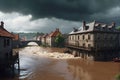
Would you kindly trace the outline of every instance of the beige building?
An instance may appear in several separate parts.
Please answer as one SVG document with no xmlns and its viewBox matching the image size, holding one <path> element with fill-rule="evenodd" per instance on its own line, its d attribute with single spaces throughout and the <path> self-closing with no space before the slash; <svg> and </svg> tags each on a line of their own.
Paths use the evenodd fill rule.
<svg viewBox="0 0 120 80">
<path fill-rule="evenodd" d="M 96 22 L 96 21 L 86 24 L 84 20 L 82 27 L 81 27 L 78 29 L 74 29 L 74 32 L 73 30 L 70 34 L 69 32 L 69 37 L 68 41 L 69 45 L 78 47 L 84 49 L 93 50 L 91 49 L 96 50 L 102 50 L 111 49 L 109 50 L 113 49 L 117 49 L 119 47 L 118 43 L 119 45 L 119 31 L 115 29 L 115 23 L 113 23 L 110 25 L 109 25 L 102 23 Z"/>
<path fill-rule="evenodd" d="M 74 28 L 74 30 L 73 31 L 69 33 L 68 42 L 68 46 L 72 48 L 76 48 L 80 50 L 95 51 L 93 52 L 98 51 L 96 52 L 103 51 L 113 51 L 118 50 L 120 43 L 119 39 L 120 37 L 120 33 L 117 29 L 116 31 L 115 25 L 116 26 L 114 22 L 109 25 L 104 23 L 96 22 L 96 21 L 89 23 L 86 24 L 86 23 L 84 20 L 82 26 L 78 29 Z"/>
<path fill-rule="evenodd" d="M 46 38 L 48 35 L 49 34 L 44 34 L 41 39 L 41 41 L 42 45 L 46 45 Z"/>
<path fill-rule="evenodd" d="M 48 46 L 55 47 L 56 46 L 55 41 L 56 37 L 61 34 L 61 33 L 58 28 L 57 29 L 49 34 L 46 38 L 46 43 Z"/>
</svg>

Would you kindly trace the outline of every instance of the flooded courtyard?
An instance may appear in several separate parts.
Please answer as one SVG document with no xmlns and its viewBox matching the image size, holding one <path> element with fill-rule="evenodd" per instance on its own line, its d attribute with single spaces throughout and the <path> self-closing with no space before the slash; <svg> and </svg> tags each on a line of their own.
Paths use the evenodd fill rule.
<svg viewBox="0 0 120 80">
<path fill-rule="evenodd" d="M 34 47 L 32 44 L 29 44 L 29 46 L 21 49 L 19 49 L 20 59 L 20 71 L 19 75 L 18 75 L 14 78 L 7 78 L 0 79 L 1 80 L 115 80 L 115 76 L 120 73 L 120 63 L 114 62 L 100 62 L 88 60 L 85 60 L 78 57 L 72 57 L 74 56 L 69 54 L 63 53 L 64 49 L 62 48 L 47 48 L 36 46 L 38 45 L 34 43 Z M 16 73 L 17 75 L 17 72 Z"/>
</svg>

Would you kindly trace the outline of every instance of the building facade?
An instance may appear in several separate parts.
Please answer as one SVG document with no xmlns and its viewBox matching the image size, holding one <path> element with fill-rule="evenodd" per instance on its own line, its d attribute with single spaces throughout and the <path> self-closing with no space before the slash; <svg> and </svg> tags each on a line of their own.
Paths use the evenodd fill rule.
<svg viewBox="0 0 120 80">
<path fill-rule="evenodd" d="M 61 33 L 59 29 L 57 28 L 56 30 L 52 32 L 47 36 L 46 41 L 47 45 L 51 47 L 56 47 L 57 46 L 55 42 L 56 37 L 59 35 L 61 35 Z"/>
<path fill-rule="evenodd" d="M 46 39 L 48 35 L 49 34 L 44 34 L 41 39 L 41 41 L 42 45 L 46 45 Z"/>
<path fill-rule="evenodd" d="M 104 23 L 96 22 L 96 21 L 89 23 L 86 24 L 86 23 L 84 20 L 82 26 L 78 29 L 74 28 L 74 29 L 70 34 L 69 32 L 68 43 L 68 47 L 75 48 L 79 50 L 91 51 L 96 52 L 98 53 L 92 54 L 92 57 L 96 58 L 97 55 L 98 57 L 101 56 L 101 58 L 107 56 L 116 56 L 113 54 L 108 54 L 107 51 L 117 51 L 119 49 L 120 45 L 120 40 L 119 42 L 120 38 L 119 40 L 120 36 L 120 32 L 117 30 L 116 30 L 115 26 L 116 26 L 114 22 L 110 25 Z M 102 52 L 105 54 L 100 53 Z M 90 54 L 91 56 L 90 52 L 88 55 Z"/>
<path fill-rule="evenodd" d="M 14 38 L 13 34 L 12 34 L 5 29 L 4 27 L 4 23 L 2 22 L 1 21 L 0 30 L 0 70 L 3 70 L 7 68 L 11 68 L 11 65 L 14 69 L 14 64 L 18 57 L 18 54 L 13 54 L 13 45 L 12 47 L 13 42 L 13 38 Z"/>
</svg>

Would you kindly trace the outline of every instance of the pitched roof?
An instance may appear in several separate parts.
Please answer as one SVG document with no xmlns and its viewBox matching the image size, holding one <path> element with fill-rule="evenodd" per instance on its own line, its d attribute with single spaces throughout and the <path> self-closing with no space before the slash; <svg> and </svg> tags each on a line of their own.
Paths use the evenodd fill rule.
<svg viewBox="0 0 120 80">
<path fill-rule="evenodd" d="M 52 33 L 53 35 L 53 30 L 51 33 L 49 33 L 47 37 L 51 37 Z"/>
<path fill-rule="evenodd" d="M 0 28 L 0 36 L 5 37 L 9 37 L 13 38 L 14 37 L 12 33 L 8 32 L 5 28 L 1 27 Z"/>
<path fill-rule="evenodd" d="M 56 29 L 55 31 L 50 34 L 50 37 L 55 37 L 59 35 L 60 34 L 62 33 L 58 30 L 60 29 Z"/>
<path fill-rule="evenodd" d="M 47 34 L 45 34 L 41 37 L 44 38 L 45 38 L 49 35 Z"/>
</svg>

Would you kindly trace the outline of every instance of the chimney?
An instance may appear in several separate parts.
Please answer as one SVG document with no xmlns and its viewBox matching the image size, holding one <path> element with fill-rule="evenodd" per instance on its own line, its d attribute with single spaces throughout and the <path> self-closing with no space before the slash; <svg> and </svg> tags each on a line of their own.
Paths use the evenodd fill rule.
<svg viewBox="0 0 120 80">
<path fill-rule="evenodd" d="M 112 27 L 115 27 L 116 26 L 114 21 L 113 23 L 112 21 Z"/>
<path fill-rule="evenodd" d="M 2 20 L 1 23 L 0 27 L 3 28 L 4 28 L 4 22 Z"/>
<path fill-rule="evenodd" d="M 86 26 L 86 22 L 84 21 L 82 22 L 83 30 L 87 29 L 85 28 Z"/>
</svg>

